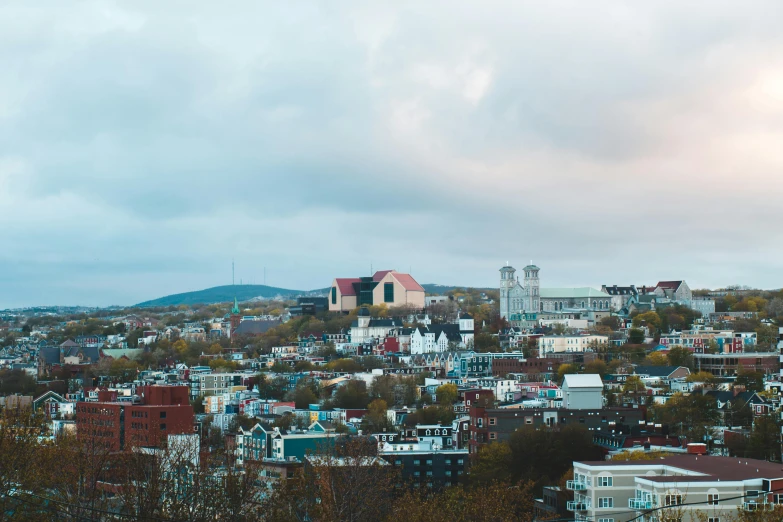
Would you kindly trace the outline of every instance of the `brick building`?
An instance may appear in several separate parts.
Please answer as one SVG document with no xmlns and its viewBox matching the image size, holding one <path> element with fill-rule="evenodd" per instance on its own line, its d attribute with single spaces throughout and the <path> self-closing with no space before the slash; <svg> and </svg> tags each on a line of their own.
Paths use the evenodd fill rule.
<svg viewBox="0 0 783 522">
<path fill-rule="evenodd" d="M 194 413 L 189 401 L 188 387 L 184 386 L 140 386 L 132 401 L 118 401 L 116 392 L 98 391 L 98 402 L 77 402 L 76 410 L 77 437 L 84 440 L 91 438 L 113 451 L 119 451 L 129 446 L 158 446 L 171 434 L 186 434 L 194 432 Z"/>
</svg>

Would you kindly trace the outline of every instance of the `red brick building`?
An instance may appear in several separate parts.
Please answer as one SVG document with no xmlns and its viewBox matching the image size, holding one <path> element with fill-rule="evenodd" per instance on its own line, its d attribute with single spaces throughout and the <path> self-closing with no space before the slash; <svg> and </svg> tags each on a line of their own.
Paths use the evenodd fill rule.
<svg viewBox="0 0 783 522">
<path fill-rule="evenodd" d="M 76 408 L 77 437 L 86 440 L 91 438 L 113 451 L 118 451 L 130 446 L 159 446 L 171 434 L 183 434 L 192 433 L 194 429 L 194 412 L 189 403 L 189 389 L 185 386 L 141 386 L 136 389 L 138 400 L 118 403 L 116 393 L 104 391 L 98 392 L 98 402 L 78 402 Z"/>
</svg>

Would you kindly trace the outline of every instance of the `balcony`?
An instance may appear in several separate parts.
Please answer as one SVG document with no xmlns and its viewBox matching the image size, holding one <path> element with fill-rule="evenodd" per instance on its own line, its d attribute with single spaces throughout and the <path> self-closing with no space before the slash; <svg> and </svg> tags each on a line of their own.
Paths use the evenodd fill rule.
<svg viewBox="0 0 783 522">
<path fill-rule="evenodd" d="M 752 511 L 750 512 L 756 511 L 771 510 L 774 506 L 771 504 L 760 502 L 743 502 L 743 509 L 746 511 Z"/>
<path fill-rule="evenodd" d="M 628 508 L 635 510 L 648 510 L 652 509 L 652 502 L 648 500 L 637 499 L 629 499 L 628 504 Z"/>
<path fill-rule="evenodd" d="M 589 506 L 587 502 L 572 501 L 568 501 L 566 505 L 566 509 L 573 512 L 576 511 L 583 511 L 587 510 Z"/>
<path fill-rule="evenodd" d="M 572 480 L 568 480 L 566 483 L 566 487 L 568 490 L 575 491 L 582 491 L 586 490 L 586 483 L 578 481 Z"/>
</svg>

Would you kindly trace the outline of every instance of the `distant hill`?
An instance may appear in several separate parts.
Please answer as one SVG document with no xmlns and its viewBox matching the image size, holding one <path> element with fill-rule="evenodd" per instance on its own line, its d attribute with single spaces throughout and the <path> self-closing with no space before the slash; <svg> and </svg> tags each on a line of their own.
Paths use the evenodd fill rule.
<svg viewBox="0 0 783 522">
<path fill-rule="evenodd" d="M 441 295 L 453 290 L 470 288 L 470 289 L 483 291 L 494 290 L 498 290 L 495 288 L 480 288 L 461 286 L 453 286 L 434 284 L 422 284 L 421 286 L 424 288 L 426 293 L 430 294 Z"/>
<path fill-rule="evenodd" d="M 291 298 L 302 295 L 315 294 L 325 295 L 325 290 L 313 291 L 305 291 L 286 289 L 261 285 L 225 285 L 202 290 L 170 295 L 138 304 L 137 307 L 158 307 L 199 304 L 210 304 L 233 301 L 235 297 L 240 301 L 247 301 L 259 297 L 269 298 L 280 296 Z"/>
<path fill-rule="evenodd" d="M 329 288 L 318 289 L 306 291 L 286 289 L 261 285 L 225 285 L 201 290 L 171 295 L 139 303 L 135 307 L 161 307 L 185 305 L 222 303 L 233 301 L 235 297 L 240 301 L 248 301 L 257 297 L 270 298 L 281 296 L 287 298 L 292 298 L 305 295 L 319 295 L 324 296 L 328 295 Z M 440 295 L 452 290 L 467 288 L 463 286 L 452 286 L 433 284 L 423 284 L 422 286 L 428 294 Z M 482 290 L 495 290 L 487 288 Z"/>
</svg>

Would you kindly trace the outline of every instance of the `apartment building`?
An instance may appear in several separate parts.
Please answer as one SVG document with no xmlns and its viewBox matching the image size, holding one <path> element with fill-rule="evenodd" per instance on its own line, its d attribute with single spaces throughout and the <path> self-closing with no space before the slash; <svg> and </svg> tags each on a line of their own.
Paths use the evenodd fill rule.
<svg viewBox="0 0 783 522">
<path fill-rule="evenodd" d="M 608 346 L 609 341 L 608 336 L 600 335 L 549 335 L 541 337 L 537 339 L 539 353 L 541 357 L 546 357 L 547 354 L 569 352 L 584 352 L 588 350 L 595 350 L 599 348 Z"/>
<path fill-rule="evenodd" d="M 778 464 L 764 461 L 692 454 L 683 454 L 652 461 L 620 461 L 574 462 L 574 479 L 567 482 L 567 488 L 574 492 L 574 500 L 567 503 L 567 509 L 574 513 L 575 521 L 606 522 L 627 522 L 634 519 L 643 522 L 662 522 L 670 520 L 685 522 L 719 522 L 737 514 L 738 509 L 753 511 L 769 509 L 772 505 L 783 503 L 783 468 Z"/>
</svg>

